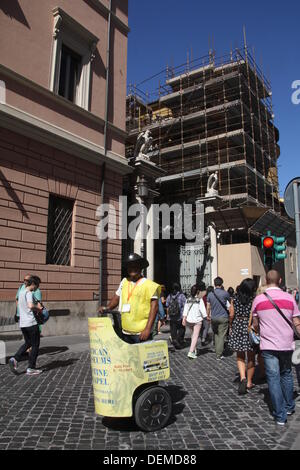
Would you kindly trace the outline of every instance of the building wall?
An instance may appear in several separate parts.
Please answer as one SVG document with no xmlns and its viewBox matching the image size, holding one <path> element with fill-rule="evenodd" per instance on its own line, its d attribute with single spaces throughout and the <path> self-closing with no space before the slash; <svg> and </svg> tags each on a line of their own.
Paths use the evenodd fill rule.
<svg viewBox="0 0 300 470">
<path fill-rule="evenodd" d="M 230 285 L 234 288 L 241 283 L 243 279 L 250 277 L 256 278 L 258 285 L 265 285 L 266 281 L 266 272 L 261 251 L 255 246 L 246 243 L 244 244 L 218 245 L 218 273 L 224 280 L 224 284 L 227 289 Z M 282 278 L 282 282 L 286 287 L 293 288 L 297 287 L 296 256 L 296 249 L 293 247 L 287 246 L 287 258 L 284 262 L 282 261 L 277 262 L 273 267 L 281 273 Z M 293 269 L 291 266 L 290 252 L 293 254 Z M 248 270 L 248 274 L 241 272 L 246 269 Z"/>
<path fill-rule="evenodd" d="M 15 107 L 95 143 L 103 146 L 105 107 L 107 33 L 108 25 L 107 17 L 94 6 L 96 2 L 89 0 L 75 0 L 71 2 L 67 0 L 37 0 L 12 2 L 8 0 L 4 0 L 1 5 L 0 12 L 0 23 L 1 39 L 0 43 L 1 65 L 42 88 L 28 89 L 28 83 L 17 80 L 11 75 L 8 80 L 4 70 L 0 70 L 0 79 L 5 82 L 7 91 L 6 96 L 7 104 Z M 50 92 L 50 81 L 52 57 L 54 20 L 52 10 L 57 6 L 61 8 L 76 21 L 82 25 L 99 39 L 92 66 L 92 73 L 90 99 L 91 100 L 90 111 L 82 112 L 81 108 Z M 125 135 L 119 135 L 118 129 L 125 131 L 127 58 L 127 32 L 113 20 L 111 33 L 112 41 L 111 64 L 111 89 L 110 104 L 111 110 L 109 120 L 117 129 L 110 128 L 109 149 L 123 156 Z M 126 25 L 128 21 L 126 15 L 128 4 L 128 0 L 113 0 L 113 7 L 117 16 Z M 48 90 L 48 94 L 43 93 Z"/>
<path fill-rule="evenodd" d="M 93 293 L 98 292 L 99 282 L 99 241 L 96 235 L 96 210 L 100 202 L 101 167 L 59 151 L 4 129 L 0 129 L 0 313 L 1 302 L 14 300 L 16 292 L 26 273 L 35 273 L 41 277 L 43 298 L 46 301 L 93 301 Z M 51 266 L 46 264 L 47 220 L 49 193 L 75 200 L 73 224 L 72 266 Z M 105 244 L 104 285 L 104 299 L 110 297 L 119 283 L 121 274 L 121 240 L 110 240 Z M 106 201 L 115 205 L 118 214 L 118 197 L 122 190 L 122 176 L 107 170 L 106 177 Z"/>
<path fill-rule="evenodd" d="M 127 170 L 125 155 L 125 132 L 128 14 L 128 0 L 112 0 L 112 12 L 108 131 L 107 147 L 108 153 L 104 153 L 104 125 L 106 97 L 106 81 L 108 17 L 109 0 L 30 0 L 2 0 L 0 8 L 0 78 L 5 84 L 5 99 L 1 98 L 0 111 L 0 163 L 0 331 L 3 317 L 14 315 L 16 291 L 27 272 L 40 275 L 43 298 L 53 316 L 43 330 L 44 334 L 65 334 L 86 331 L 86 318 L 96 312 L 95 294 L 99 292 L 99 241 L 96 235 L 96 210 L 101 201 L 102 160 L 106 160 L 105 183 L 105 202 L 114 204 L 118 216 L 118 200 L 122 190 L 122 176 Z M 90 103 L 88 111 L 50 91 L 51 70 L 54 42 L 54 19 L 52 9 L 59 7 L 76 22 L 99 39 L 91 66 Z M 46 265 L 48 207 L 50 194 L 74 199 L 71 266 Z M 109 240 L 103 243 L 103 302 L 111 297 L 120 281 L 121 271 L 121 240 Z M 11 114 L 18 117 L 12 121 Z M 64 18 L 60 28 L 64 28 Z"/>
<path fill-rule="evenodd" d="M 222 245 L 218 245 L 218 273 L 224 280 L 224 286 L 227 290 L 230 287 L 236 288 L 244 279 L 252 276 L 252 265 L 251 246 L 248 242 L 244 244 Z M 241 271 L 245 269 L 249 271 L 243 275 Z"/>
<path fill-rule="evenodd" d="M 252 271 L 252 276 L 256 276 L 257 277 L 258 285 L 264 285 L 266 281 L 266 273 L 263 261 L 261 250 L 260 250 L 255 246 L 251 246 Z"/>
</svg>

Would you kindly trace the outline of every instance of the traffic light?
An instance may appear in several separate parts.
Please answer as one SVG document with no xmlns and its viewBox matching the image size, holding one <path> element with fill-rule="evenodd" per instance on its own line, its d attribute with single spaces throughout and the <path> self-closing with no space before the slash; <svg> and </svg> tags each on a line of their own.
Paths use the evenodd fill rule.
<svg viewBox="0 0 300 470">
<path fill-rule="evenodd" d="M 268 232 L 266 236 L 261 237 L 262 247 L 264 255 L 264 265 L 266 265 L 267 266 L 269 270 L 271 270 L 273 265 L 275 262 L 275 249 L 274 251 L 275 242 L 274 238 L 276 238 L 271 235 L 271 232 Z"/>
<path fill-rule="evenodd" d="M 275 255 L 275 259 L 276 261 L 283 260 L 287 258 L 286 249 L 286 241 L 285 237 L 272 237 L 274 238 L 275 246 L 274 244 Z"/>
<path fill-rule="evenodd" d="M 273 265 L 278 261 L 286 259 L 287 257 L 285 250 L 286 250 L 286 241 L 285 237 L 277 237 L 273 235 L 268 231 L 266 236 L 261 236 L 262 247 L 264 254 L 264 263 L 270 271 Z"/>
</svg>

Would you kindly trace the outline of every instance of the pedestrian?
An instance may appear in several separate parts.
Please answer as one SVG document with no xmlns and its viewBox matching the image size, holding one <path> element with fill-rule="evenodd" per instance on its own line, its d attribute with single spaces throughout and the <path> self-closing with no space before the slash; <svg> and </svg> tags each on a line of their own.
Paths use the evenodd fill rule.
<svg viewBox="0 0 300 470">
<path fill-rule="evenodd" d="M 253 378 L 255 370 L 255 352 L 249 340 L 249 324 L 251 316 L 252 305 L 255 295 L 256 287 L 254 279 L 245 279 L 241 284 L 236 295 L 233 297 L 229 312 L 230 312 L 229 320 L 230 328 L 229 340 L 228 345 L 230 349 L 236 352 L 237 358 L 237 364 L 240 376 L 240 382 L 238 390 L 239 396 L 248 393 L 246 392 L 254 387 Z M 247 357 L 247 374 L 246 371 L 246 355 Z"/>
<path fill-rule="evenodd" d="M 227 291 L 224 290 L 223 284 L 223 280 L 221 277 L 217 277 L 214 281 L 215 288 L 213 292 L 210 292 L 207 298 L 207 311 L 208 319 L 211 320 L 212 328 L 214 336 L 215 347 L 217 359 L 218 361 L 223 359 L 224 348 L 225 340 L 228 330 L 229 324 L 229 317 L 230 297 Z"/>
<path fill-rule="evenodd" d="M 30 348 L 28 366 L 26 373 L 28 375 L 39 375 L 43 371 L 36 368 L 36 363 L 39 351 L 40 339 L 40 331 L 39 326 L 35 318 L 35 309 L 41 305 L 34 300 L 34 294 L 39 287 L 40 283 L 40 279 L 36 276 L 30 276 L 26 281 L 26 288 L 20 290 L 18 298 L 18 306 L 20 319 L 19 323 L 25 342 L 13 357 L 8 362 L 13 373 L 17 374 L 18 364 L 25 352 Z"/>
<path fill-rule="evenodd" d="M 184 345 L 185 328 L 182 323 L 183 312 L 186 301 L 186 297 L 182 292 L 181 287 L 179 283 L 174 283 L 172 286 L 172 293 L 168 297 L 166 303 L 168 317 L 170 321 L 171 342 L 175 347 L 175 349 L 183 349 Z"/>
<path fill-rule="evenodd" d="M 19 288 L 16 295 L 16 322 L 20 321 L 19 320 L 19 309 L 18 305 L 20 292 L 26 289 L 26 288 L 28 284 L 28 280 L 34 275 L 28 274 L 27 273 L 24 277 L 24 281 Z M 34 295 L 35 298 L 38 302 L 42 302 L 42 294 L 39 288 L 35 290 Z"/>
<path fill-rule="evenodd" d="M 134 344 L 152 340 L 155 321 L 158 311 L 158 303 L 160 295 L 160 286 L 154 282 L 144 277 L 142 273 L 150 264 L 147 260 L 137 254 L 130 254 L 126 262 L 128 276 L 122 280 L 117 291 L 109 303 L 107 307 L 101 306 L 99 309 L 99 314 L 105 313 L 105 310 L 112 310 L 117 307 L 119 307 L 121 314 L 122 337 L 124 341 L 130 344 Z"/>
<path fill-rule="evenodd" d="M 258 352 L 257 356 L 257 360 L 259 373 L 257 380 L 259 383 L 265 383 L 266 379 L 264 364 L 264 359 L 263 361 L 262 353 L 260 350 L 259 344 L 257 347 Z M 257 296 L 264 293 L 266 291 L 267 287 L 267 285 L 262 285 L 257 288 L 256 295 Z"/>
<path fill-rule="evenodd" d="M 210 341 L 208 338 L 209 330 L 211 325 L 207 317 L 203 318 L 201 330 L 200 334 L 201 340 L 201 344 L 202 346 L 206 346 Z M 205 283 L 202 281 L 198 283 L 198 285 L 200 290 L 199 297 L 203 300 L 205 308 L 206 311 L 207 307 L 207 296 L 208 294 Z"/>
<path fill-rule="evenodd" d="M 214 292 L 214 287 L 213 286 L 208 286 L 210 287 L 207 287 L 206 294 L 207 298 L 208 296 L 211 292 Z"/>
<path fill-rule="evenodd" d="M 235 292 L 233 288 L 231 287 L 229 287 L 227 291 L 231 299 L 233 299 Z"/>
<path fill-rule="evenodd" d="M 294 298 L 289 294 L 282 291 L 279 287 L 281 283 L 281 278 L 280 273 L 274 270 L 270 270 L 266 275 L 267 287 L 266 292 L 255 298 L 253 305 L 253 326 L 255 330 L 260 332 L 260 347 L 264 361 L 265 371 L 273 409 L 273 415 L 277 424 L 282 426 L 286 424 L 288 416 L 292 415 L 295 410 L 295 403 L 293 395 L 294 385 L 292 371 L 292 355 L 295 348 L 294 335 L 292 324 L 293 322 L 300 334 L 300 312 Z"/>
<path fill-rule="evenodd" d="M 158 303 L 158 312 L 155 321 L 153 330 L 154 332 L 154 336 L 161 334 L 163 333 L 160 331 L 161 327 L 164 323 L 166 314 L 165 313 L 165 312 L 161 298 L 159 298 Z"/>
<path fill-rule="evenodd" d="M 159 306 L 159 310 L 158 329 L 158 334 L 161 334 L 161 327 L 165 324 L 166 320 L 166 298 L 167 300 L 166 291 L 166 287 L 163 285 L 161 285 L 161 290 Z"/>
<path fill-rule="evenodd" d="M 182 323 L 184 327 L 188 326 L 190 329 L 192 334 L 191 337 L 191 342 L 190 349 L 188 355 L 190 359 L 197 359 L 197 344 L 201 329 L 202 323 L 207 316 L 205 305 L 203 300 L 200 296 L 200 290 L 199 286 L 195 285 L 191 289 L 191 296 L 187 300 L 184 307 Z"/>
</svg>

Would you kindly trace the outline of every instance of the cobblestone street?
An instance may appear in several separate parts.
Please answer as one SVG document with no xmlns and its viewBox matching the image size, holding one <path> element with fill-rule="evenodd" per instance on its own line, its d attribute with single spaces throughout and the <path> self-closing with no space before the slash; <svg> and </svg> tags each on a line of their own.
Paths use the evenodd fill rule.
<svg viewBox="0 0 300 470">
<path fill-rule="evenodd" d="M 26 363 L 20 363 L 20 376 L 12 376 L 7 365 L 0 365 L 1 396 L 0 413 L 0 449 L 98 449 L 114 450 L 145 449 L 149 450 L 208 449 L 284 449 L 297 448 L 297 434 L 300 430 L 300 410 L 290 419 L 286 430 L 275 428 L 267 403 L 267 389 L 266 384 L 259 386 L 245 397 L 237 396 L 235 357 L 227 357 L 223 362 L 217 362 L 213 353 L 208 349 L 201 349 L 197 361 L 190 361 L 186 356 L 187 350 L 170 352 L 171 370 L 171 379 L 166 383 L 174 401 L 174 411 L 169 425 L 163 431 L 148 434 L 140 432 L 133 421 L 129 419 L 122 420 L 104 419 L 95 415 L 91 383 L 90 362 L 87 341 L 76 348 L 51 346 L 51 339 L 42 339 L 42 347 L 38 365 L 44 369 L 43 375 L 36 377 L 29 377 L 24 374 Z M 55 342 L 59 345 L 60 339 L 56 338 Z"/>
</svg>

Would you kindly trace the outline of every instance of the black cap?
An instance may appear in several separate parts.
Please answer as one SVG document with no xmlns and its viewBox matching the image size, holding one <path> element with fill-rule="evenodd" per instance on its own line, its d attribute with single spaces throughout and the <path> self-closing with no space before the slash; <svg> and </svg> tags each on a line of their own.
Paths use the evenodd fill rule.
<svg viewBox="0 0 300 470">
<path fill-rule="evenodd" d="M 131 253 L 126 261 L 126 264 L 127 266 L 132 263 L 134 263 L 139 264 L 142 269 L 149 267 L 149 263 L 146 259 L 135 253 L 132 254 Z"/>
</svg>

